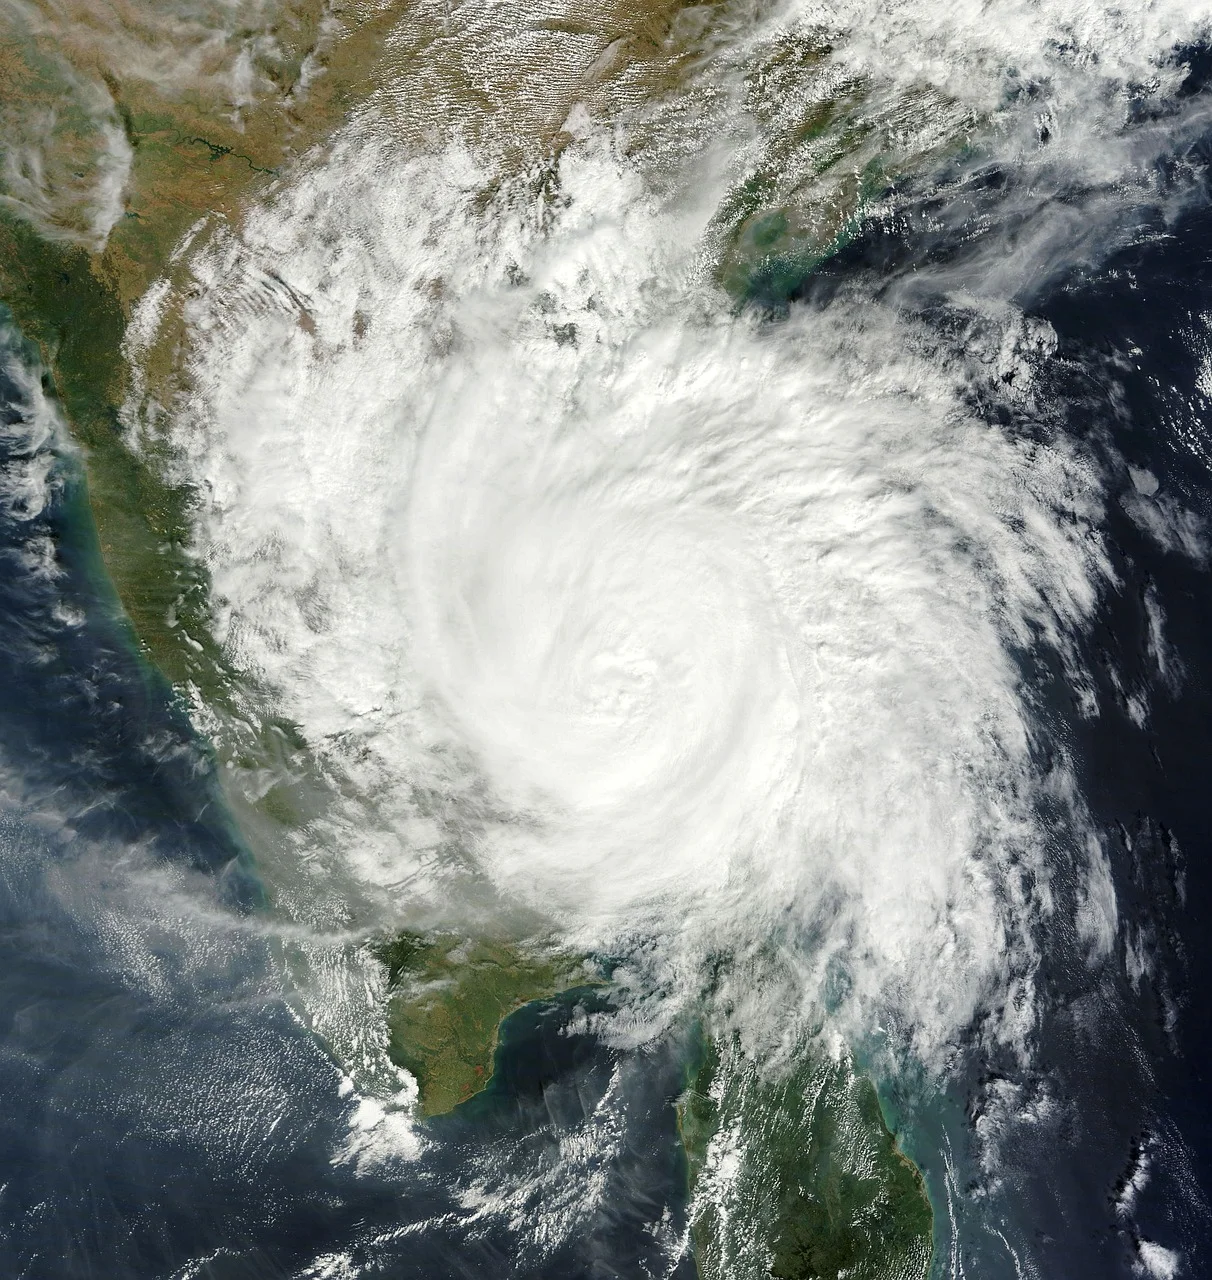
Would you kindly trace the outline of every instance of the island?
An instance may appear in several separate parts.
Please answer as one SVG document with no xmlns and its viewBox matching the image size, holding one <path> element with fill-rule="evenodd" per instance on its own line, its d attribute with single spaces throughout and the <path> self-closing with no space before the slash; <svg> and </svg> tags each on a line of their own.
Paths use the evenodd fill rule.
<svg viewBox="0 0 1212 1280">
<path fill-rule="evenodd" d="M 728 1280 L 736 1274 L 767 1275 L 776 1280 L 926 1280 L 933 1254 L 933 1213 L 920 1172 L 899 1147 L 884 1118 L 875 1086 L 845 1054 L 836 1057 L 821 1044 L 807 1044 L 789 1061 L 760 1064 L 731 1037 L 702 1042 L 679 1112 L 679 1126 L 688 1163 L 692 1243 L 701 1280 Z"/>
</svg>

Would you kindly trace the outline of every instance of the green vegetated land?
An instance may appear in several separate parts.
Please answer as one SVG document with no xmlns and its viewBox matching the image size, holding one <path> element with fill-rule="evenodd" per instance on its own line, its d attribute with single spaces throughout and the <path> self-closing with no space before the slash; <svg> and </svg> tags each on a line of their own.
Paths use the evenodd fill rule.
<svg viewBox="0 0 1212 1280">
<path fill-rule="evenodd" d="M 692 1241 L 701 1280 L 925 1280 L 932 1258 L 933 1214 L 920 1173 L 899 1148 L 884 1119 L 874 1085 L 844 1060 L 835 1062 L 818 1046 L 809 1046 L 797 1065 L 768 1076 L 734 1043 L 708 1043 L 678 1112 L 691 1183 Z"/>
<path fill-rule="evenodd" d="M 376 87 L 372 69 L 398 7 L 345 0 L 282 0 L 267 31 L 238 27 L 226 32 L 164 5 L 97 6 L 84 0 L 6 9 L 0 23 L 0 294 L 25 336 L 37 346 L 73 434 L 84 450 L 90 501 L 109 575 L 140 644 L 175 687 L 219 700 L 227 687 L 223 659 L 211 636 L 206 573 L 189 554 L 191 492 L 168 481 L 161 459 L 137 455 L 127 445 L 118 415 L 131 383 L 121 347 L 133 307 L 166 267 L 186 231 L 206 219 L 234 220 L 288 161 L 329 136 Z M 99 236 L 89 222 L 116 148 L 130 158 L 113 227 Z M 175 333 L 153 356 L 164 367 L 146 371 L 171 383 L 184 348 Z M 250 52 L 251 92 L 233 81 L 235 65 Z"/>
<path fill-rule="evenodd" d="M 248 714 L 248 690 L 213 635 L 209 576 L 205 565 L 191 552 L 194 494 L 188 485 L 174 482 L 155 456 L 136 452 L 127 443 L 120 414 L 128 378 L 121 347 L 129 316 L 122 292 L 106 269 L 109 259 L 71 241 L 47 240 L 27 221 L 0 207 L 0 296 L 23 335 L 35 344 L 72 436 L 82 448 L 89 503 L 103 562 L 99 567 L 114 588 L 116 603 L 130 624 L 132 641 L 182 698 L 195 707 L 200 701 L 226 732 L 210 742 L 238 785 L 245 773 L 254 783 L 228 791 L 240 822 L 273 823 L 284 829 L 307 819 L 294 782 L 311 768 L 310 753 L 294 726 L 272 713 Z M 173 244 L 168 238 L 161 247 L 166 258 Z M 121 244 L 120 223 L 110 244 Z"/>
<path fill-rule="evenodd" d="M 825 74 L 830 45 L 822 34 L 788 32 L 778 38 L 744 82 L 744 106 L 761 125 L 761 140 L 742 176 L 725 197 L 713 221 L 712 236 L 717 282 L 740 303 L 781 309 L 813 273 L 854 239 L 875 203 L 906 178 L 931 168 L 963 149 L 978 122 L 971 110 L 926 87 L 880 88 L 863 76 L 840 79 Z M 816 86 L 823 82 L 830 87 L 823 95 Z"/>
<path fill-rule="evenodd" d="M 184 553 L 190 537 L 186 519 L 187 495 L 170 487 L 124 445 L 118 416 L 125 383 L 120 347 L 127 319 L 116 291 L 97 270 L 91 254 L 78 244 L 45 240 L 25 221 L 0 210 L 0 293 L 23 333 L 37 345 L 73 435 L 85 450 L 91 504 L 105 561 L 124 608 L 146 650 L 168 678 L 177 686 L 214 683 L 203 674 L 218 663 L 206 625 L 207 584 L 197 565 Z"/>
<path fill-rule="evenodd" d="M 445 1114 L 483 1089 L 491 1078 L 500 1025 L 508 1015 L 530 1003 L 595 982 L 584 963 L 562 955 L 529 951 L 509 941 L 485 939 L 469 940 L 453 934 L 424 935 L 405 932 L 375 946 L 375 954 L 388 969 L 390 1056 L 418 1080 L 421 1113 L 427 1117 Z"/>
</svg>

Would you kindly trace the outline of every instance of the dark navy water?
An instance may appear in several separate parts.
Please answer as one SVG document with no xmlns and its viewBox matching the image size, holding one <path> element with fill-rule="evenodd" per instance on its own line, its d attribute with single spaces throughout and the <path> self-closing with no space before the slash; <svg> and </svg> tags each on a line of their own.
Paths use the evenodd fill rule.
<svg viewBox="0 0 1212 1280">
<path fill-rule="evenodd" d="M 640 1230 L 682 1186 L 672 1102 L 682 1083 L 673 1051 L 628 1064 L 587 1035 L 562 1034 L 578 1010 L 565 1000 L 519 1016 L 502 1038 L 500 1077 L 475 1110 L 434 1126 L 429 1152 L 418 1161 L 359 1170 L 338 1158 L 348 1139 L 352 1103 L 338 1095 L 341 1072 L 292 1014 L 273 976 L 267 946 L 255 924 L 261 899 L 254 872 L 220 800 L 212 761 L 164 683 L 140 657 L 102 572 L 78 459 L 44 432 L 53 412 L 29 385 L 33 360 L 8 327 L 0 339 L 0 1005 L 0 1275 L 38 1277 L 272 1277 L 328 1273 L 342 1255 L 359 1275 L 495 1277 L 515 1270 L 517 1243 L 498 1227 L 466 1223 L 451 1191 L 478 1178 L 477 1160 L 532 1172 L 557 1162 L 559 1135 L 600 1109 L 612 1082 L 629 1097 L 615 1190 L 598 1220 L 583 1214 L 574 1244 L 520 1268 L 535 1276 L 642 1274 L 655 1243 Z M 45 465 L 52 475 L 48 505 L 26 501 Z M 421 1236 L 396 1239 L 399 1227 L 421 1220 L 435 1224 Z"/>
<path fill-rule="evenodd" d="M 677 1042 L 628 1053 L 601 1044 L 579 1020 L 591 993 L 528 1008 L 505 1024 L 493 1085 L 471 1104 L 431 1126 L 421 1157 L 368 1163 L 346 1158 L 353 1102 L 339 1093 L 340 1069 L 292 1013 L 258 924 L 262 909 L 255 871 L 223 806 L 211 758 L 168 689 L 141 657 L 105 579 L 76 457 L 44 429 L 52 413 L 29 380 L 35 364 L 8 327 L 0 346 L 0 1166 L 0 1275 L 39 1277 L 624 1277 L 668 1274 L 660 1259 L 684 1225 L 685 1170 L 678 1151 L 673 1103 L 683 1083 Z M 1212 521 L 1212 379 L 1202 369 L 1212 336 L 1212 205 L 1196 180 L 1180 213 L 1125 212 L 1120 250 L 1041 274 L 1020 301 L 1059 341 L 1045 373 L 1049 423 L 1016 422 L 1013 399 L 974 385 L 973 407 L 1007 430 L 1062 430 L 1082 440 L 1105 468 L 1110 499 L 1106 523 L 1119 579 L 1086 642 L 1102 712 L 1081 717 L 1057 671 L 1029 671 L 1063 733 L 1112 863 L 1121 927 L 1114 957 L 1091 967 L 1059 910 L 1047 947 L 1044 1011 L 1031 1070 L 984 1058 L 929 1115 L 893 1099 L 940 1212 L 938 1274 L 1061 1277 L 1138 1275 L 1143 1240 L 1180 1252 L 1185 1276 L 1212 1274 L 1212 1111 L 1207 1077 L 1212 1050 L 1212 579 L 1204 566 L 1143 530 L 1140 503 L 1173 501 Z M 874 227 L 800 295 L 813 306 L 858 275 L 892 279 L 917 261 L 962 274 L 964 257 L 911 223 Z M 572 1214 L 576 1222 L 548 1249 L 508 1227 L 510 1215 Z M 912 301 L 944 334 L 959 321 L 925 284 Z M 995 1125 L 1010 1133 L 998 1169 L 979 1166 L 980 1132 Z M 580 1215 L 565 1169 L 606 1189 Z M 42 465 L 53 477 L 47 506 L 27 500 Z M 1149 618 L 1164 618 L 1166 672 L 1159 669 Z M 1126 939 L 1150 961 L 1133 979 L 1124 964 Z M 1149 703 L 1143 727 L 1130 712 L 1134 695 Z M 1076 892 L 1058 867 L 1057 896 Z M 949 1200 L 960 1227 L 945 1231 Z M 588 1154 L 569 1139 L 590 1133 Z"/>
<path fill-rule="evenodd" d="M 1208 984 L 1212 976 L 1212 814 L 1209 766 L 1212 762 L 1212 580 L 1190 556 L 1159 549 L 1120 504 L 1110 509 L 1109 522 L 1122 587 L 1107 603 L 1091 643 L 1105 715 L 1085 725 L 1079 741 L 1086 794 L 1106 833 L 1113 859 L 1122 933 L 1145 938 L 1157 966 L 1136 988 L 1120 986 L 1123 1013 L 1151 1066 L 1149 1086 L 1132 1072 L 1136 1093 L 1121 1100 L 1121 1114 L 1140 1113 L 1124 1165 L 1131 1168 L 1138 1150 L 1150 1151 L 1157 1178 L 1144 1192 L 1135 1225 L 1147 1236 L 1180 1243 L 1195 1277 L 1212 1268 L 1212 1215 L 1205 1195 L 1212 1186 L 1212 1104 L 1207 1086 L 1212 1037 Z M 1212 288 L 1212 215 L 1202 190 L 1192 209 L 1171 226 L 1158 223 L 1143 241 L 1114 255 L 1095 278 L 1070 282 L 1038 308 L 1061 336 L 1060 354 L 1070 369 L 1060 380 L 1070 428 L 1094 439 L 1105 434 L 1126 464 L 1156 476 L 1159 496 L 1170 495 L 1206 520 L 1212 516 L 1212 386 L 1204 369 Z M 1150 611 L 1159 607 L 1177 678 L 1172 688 L 1160 679 L 1148 643 Z M 1148 690 L 1151 715 L 1142 729 L 1127 714 L 1123 691 Z M 1130 474 L 1120 482 L 1130 504 L 1135 487 Z"/>
</svg>

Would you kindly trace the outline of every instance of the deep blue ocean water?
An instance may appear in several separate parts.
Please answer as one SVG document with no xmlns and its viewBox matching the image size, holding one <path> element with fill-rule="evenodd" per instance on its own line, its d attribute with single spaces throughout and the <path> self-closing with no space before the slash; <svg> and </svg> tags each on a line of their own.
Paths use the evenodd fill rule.
<svg viewBox="0 0 1212 1280">
<path fill-rule="evenodd" d="M 672 1103 L 683 1084 L 677 1044 L 626 1056 L 568 1028 L 569 1002 L 528 1009 L 507 1024 L 492 1090 L 433 1128 L 421 1160 L 362 1169 L 340 1158 L 353 1105 L 338 1094 L 339 1068 L 292 1014 L 260 931 L 256 874 L 223 807 L 209 756 L 165 685 L 140 657 L 104 576 L 76 457 L 30 430 L 41 409 L 25 380 L 34 361 L 8 328 L 1 353 L 0 512 L 0 1275 L 43 1277 L 535 1276 L 575 1278 L 663 1274 L 653 1221 L 677 1235 L 685 1200 Z M 1105 600 L 1087 643 L 1103 709 L 1096 720 L 1077 716 L 1056 673 L 1033 673 L 1051 695 L 1112 858 L 1123 936 L 1146 938 L 1154 969 L 1133 986 L 1119 959 L 1095 973 L 1078 961 L 1075 940 L 1052 939 L 1043 1019 L 1032 1073 L 987 1061 L 927 1115 L 891 1098 L 938 1207 L 954 1196 L 960 1224 L 954 1240 L 940 1233 L 939 1275 L 1081 1277 L 1132 1276 L 1141 1238 L 1180 1251 L 1188 1276 L 1212 1275 L 1212 1113 L 1207 1076 L 1212 1047 L 1212 590 L 1208 570 L 1148 537 L 1114 497 L 1133 491 L 1132 466 L 1195 512 L 1212 519 L 1212 381 L 1200 377 L 1212 303 L 1212 206 L 1200 196 L 1173 222 L 1143 211 L 1127 246 L 1096 266 L 1056 272 L 1021 303 L 1055 329 L 1060 345 L 1045 374 L 1054 427 L 1077 435 L 1105 460 L 1112 478 L 1108 525 L 1121 586 Z M 607 1208 L 587 1214 L 572 1243 L 541 1256 L 500 1225 L 476 1225 L 456 1199 L 483 1160 L 558 1170 L 560 1136 L 604 1108 L 621 1128 L 609 1154 Z M 854 276 L 891 277 L 920 257 L 934 263 L 963 254 L 906 223 L 873 228 L 803 291 L 802 305 L 828 305 L 828 291 Z M 996 1178 L 973 1167 L 969 1136 L 1008 1090 L 1022 1102 L 1056 1101 Z M 1167 688 L 1147 650 L 1149 608 L 1160 608 L 1181 681 Z M 56 478 L 47 508 L 27 509 L 15 481 L 44 454 Z M 1016 430 L 1013 404 L 974 389 L 974 409 Z M 1147 691 L 1152 711 L 1143 729 L 1130 716 L 1124 692 Z M 946 331 L 946 306 L 923 284 L 917 304 Z"/>
<path fill-rule="evenodd" d="M 275 1277 L 334 1274 L 326 1257 L 345 1255 L 360 1276 L 505 1276 L 518 1266 L 516 1242 L 498 1229 L 461 1226 L 450 1188 L 469 1182 L 485 1153 L 532 1168 L 558 1167 L 558 1136 L 599 1107 L 618 1072 L 628 1101 L 613 1194 L 602 1212 L 585 1218 L 574 1245 L 520 1267 L 533 1276 L 644 1274 L 657 1249 L 645 1226 L 681 1197 L 684 1176 L 671 1103 L 684 1084 L 676 1047 L 627 1062 L 586 1034 L 562 1034 L 583 1003 L 566 999 L 515 1014 L 503 1036 L 497 1078 L 475 1105 L 432 1125 L 431 1150 L 417 1163 L 362 1172 L 335 1158 L 346 1142 L 352 1104 L 339 1096 L 340 1070 L 291 1012 L 272 974 L 268 945 L 253 927 L 261 899 L 254 872 L 221 803 L 210 758 L 165 684 L 141 659 L 102 570 L 77 457 L 50 444 L 30 449 L 40 409 L 26 382 L 34 360 L 9 328 L 2 340 L 0 471 L 18 497 L 0 503 L 0 1270 L 3 1277 Z M 31 513 L 18 481 L 38 455 L 53 457 L 52 502 Z M 421 1235 L 397 1234 L 419 1220 L 432 1223 Z M 213 911 L 214 946 L 207 942 L 207 910 Z"/>
</svg>

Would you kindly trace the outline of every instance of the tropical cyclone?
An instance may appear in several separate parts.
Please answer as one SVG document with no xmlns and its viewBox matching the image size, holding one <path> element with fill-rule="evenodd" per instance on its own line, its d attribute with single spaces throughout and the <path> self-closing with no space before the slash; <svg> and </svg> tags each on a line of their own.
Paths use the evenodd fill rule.
<svg viewBox="0 0 1212 1280">
<path fill-rule="evenodd" d="M 180 446 L 214 497 L 201 522 L 229 644 L 339 772 L 374 797 L 381 835 L 351 817 L 330 830 L 346 877 L 435 905 L 478 897 L 485 911 L 534 910 L 570 950 L 626 953 L 671 1019 L 694 1006 L 713 955 L 727 957 L 709 1035 L 747 1037 L 750 1058 L 777 1075 L 771 1042 L 790 1029 L 803 1043 L 824 1006 L 856 1038 L 888 1008 L 915 1054 L 934 1062 L 990 995 L 1032 968 L 1037 852 L 1031 749 L 1005 629 L 1039 627 L 1061 638 L 1089 605 L 1100 564 L 1092 479 L 1062 450 L 1028 449 L 965 417 L 939 366 L 903 355 L 886 375 L 865 373 L 858 402 L 844 344 L 872 336 L 890 350 L 903 332 L 871 318 L 840 337 L 801 315 L 773 333 L 721 310 L 699 321 L 697 284 L 663 254 L 690 241 L 677 210 L 646 203 L 613 159 L 591 144 L 565 152 L 558 205 L 540 235 L 504 195 L 486 218 L 475 202 L 475 171 L 415 162 L 398 179 L 408 204 L 391 202 L 373 138 L 352 136 L 335 169 L 360 195 L 337 213 L 347 230 L 351 207 L 368 218 L 351 239 L 332 235 L 325 171 L 192 263 L 200 294 L 190 328 L 209 337 L 192 369 L 197 396 L 181 420 Z M 313 329 L 265 307 L 265 266 L 286 242 Z M 1013 1043 L 1031 999 L 1027 987 L 990 1032 Z M 309 430 L 314 421 L 340 424 L 340 449 Z M 307 249 L 330 239 L 344 248 L 334 262 Z M 1034 541 L 1060 526 L 1073 541 Z"/>
<path fill-rule="evenodd" d="M 1081 696 L 1086 683 L 1074 641 L 1113 571 L 1100 538 L 1101 476 L 1076 446 L 977 417 L 981 377 L 1000 379 L 1030 418 L 1033 361 L 1049 347 L 989 269 L 961 357 L 870 292 L 841 296 L 825 315 L 788 304 L 901 177 L 1017 153 L 1038 131 L 1037 108 L 1008 85 L 1009 53 L 962 8 L 940 26 L 938 63 L 922 63 L 914 16 L 889 5 L 882 53 L 856 15 L 615 6 L 591 13 L 553 3 L 540 12 L 423 6 L 290 10 L 294 33 L 220 34 L 181 96 L 153 58 L 104 75 L 96 62 L 154 44 L 155 18 L 103 34 L 87 59 L 65 39 L 64 84 L 94 73 L 92 128 L 63 143 L 95 179 L 56 202 L 17 182 L 6 205 L 6 298 L 43 350 L 88 457 L 106 558 L 137 631 L 209 733 L 273 901 L 301 1010 L 367 1095 L 412 1072 L 430 1116 L 465 1102 L 488 1077 L 501 1019 L 581 980 L 568 954 L 618 958 L 620 1012 L 603 1034 L 655 1036 L 697 1020 L 706 1045 L 681 1113 L 693 1174 L 692 1236 L 706 1274 L 835 1274 L 879 1266 L 853 1215 L 886 1224 L 904 1275 L 929 1265 L 930 1207 L 842 1043 L 941 1080 L 963 1033 L 1028 1057 L 1041 946 L 1057 911 L 1092 954 L 1109 945 L 1115 906 L 1066 761 L 1023 674 L 1026 655 L 1047 654 Z M 1105 81 L 1054 61 L 1062 36 L 1084 41 L 1103 76 L 1165 75 L 1156 31 L 1084 28 L 1058 4 L 1013 54 L 1034 75 L 1056 74 L 1055 154 L 1091 167 L 1074 104 L 1105 103 Z M 765 1141 L 778 1116 L 801 1138 L 800 1158 Z M 1129 172 L 1129 143 L 1097 148 L 1100 165 Z M 21 39 L 39 49 L 56 31 L 50 7 Z M 736 1211 L 760 1224 L 758 1254 L 734 1228 Z M 740 1194 L 769 1170 L 775 1199 Z"/>
</svg>

